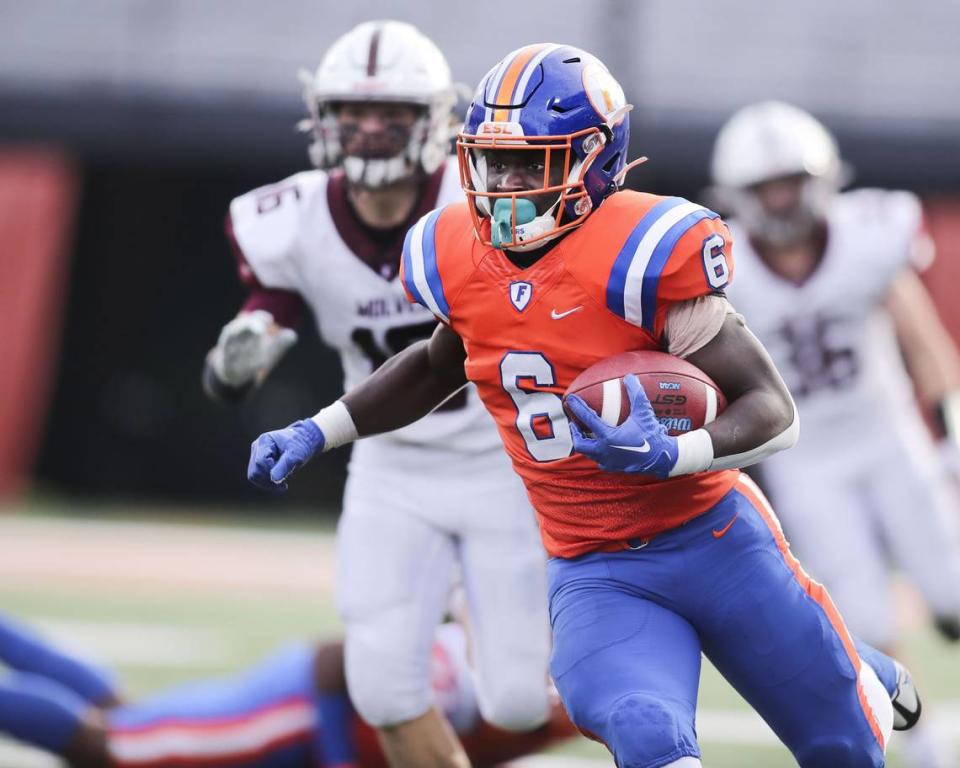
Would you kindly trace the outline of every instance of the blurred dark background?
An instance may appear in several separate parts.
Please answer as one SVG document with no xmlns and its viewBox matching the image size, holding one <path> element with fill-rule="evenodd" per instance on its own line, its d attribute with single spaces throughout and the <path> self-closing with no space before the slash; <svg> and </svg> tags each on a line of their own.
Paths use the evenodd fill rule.
<svg viewBox="0 0 960 768">
<path fill-rule="evenodd" d="M 57 224 L 62 232 L 58 279 L 39 291 L 44 316 L 29 365 L 16 366 L 0 335 L 0 379 L 6 375 L 6 449 L 0 448 L 0 493 L 17 494 L 32 488 L 81 499 L 115 498 L 202 502 L 240 508 L 265 502 L 244 480 L 249 441 L 259 433 L 314 411 L 340 393 L 340 364 L 304 322 L 300 342 L 251 401 L 236 409 L 212 405 L 198 384 L 204 355 L 243 299 L 221 225 L 231 197 L 307 167 L 306 141 L 293 130 L 302 113 L 295 73 L 298 66 L 315 67 L 330 42 L 360 20 L 397 14 L 385 4 L 365 0 L 344 6 L 293 0 L 265 5 L 250 2 L 154 3 L 147 0 L 100 0 L 83 4 L 7 0 L 0 9 L 0 155 L 15 165 L 20 157 L 53 161 L 52 188 L 65 190 Z M 960 57 L 952 32 L 960 22 L 958 4 L 924 0 L 909 7 L 856 0 L 839 7 L 823 0 L 777 10 L 732 2 L 598 1 L 515 4 L 496 0 L 480 9 L 409 2 L 400 17 L 418 24 L 447 52 L 455 78 L 473 85 L 498 58 L 519 45 L 545 38 L 582 45 L 603 57 L 636 106 L 632 120 L 633 154 L 651 158 L 628 179 L 632 186 L 697 199 L 707 182 L 708 160 L 714 133 L 733 109 L 756 99 L 780 97 L 811 110 L 835 132 L 860 185 L 903 187 L 920 192 L 936 211 L 941 233 L 956 226 L 960 212 Z M 347 456 L 345 450 L 315 463 L 298 481 L 284 506 L 337 505 Z M 9 239 L 0 254 L 0 300 L 12 302 L 24 259 Z M 0 202 L 21 200 L 17 179 L 0 164 Z M 942 235 L 938 268 L 955 275 L 960 254 Z M 20 226 L 10 205 L 0 225 Z M 941 309 L 950 314 L 953 303 L 941 285 Z M 20 406 L 17 392 L 33 394 Z"/>
</svg>

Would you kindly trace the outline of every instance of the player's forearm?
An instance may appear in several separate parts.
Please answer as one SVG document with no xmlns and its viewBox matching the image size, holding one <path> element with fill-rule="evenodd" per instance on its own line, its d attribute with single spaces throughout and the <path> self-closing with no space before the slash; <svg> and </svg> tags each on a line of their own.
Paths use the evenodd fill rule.
<svg viewBox="0 0 960 768">
<path fill-rule="evenodd" d="M 429 413 L 467 383 L 463 367 L 438 365 L 431 353 L 430 341 L 425 340 L 414 344 L 390 359 L 359 385 L 346 394 L 342 399 L 353 420 L 358 437 L 362 437 L 391 431 L 413 423 Z"/>
<path fill-rule="evenodd" d="M 733 402 L 717 420 L 704 428 L 710 435 L 714 453 L 713 470 L 749 466 L 776 452 L 792 447 L 799 437 L 799 419 L 794 405 L 788 394 L 769 388 L 746 393 Z"/>
<path fill-rule="evenodd" d="M 793 447 L 799 437 L 799 418 L 791 400 L 789 412 L 785 412 L 782 399 L 777 393 L 755 392 L 743 396 L 734 401 L 713 424 L 678 437 L 678 461 L 671 475 L 688 474 L 701 471 L 742 468 L 753 465 L 778 452 Z"/>
<path fill-rule="evenodd" d="M 715 470 L 750 466 L 779 451 L 792 447 L 799 437 L 799 419 L 794 402 L 768 354 L 739 318 L 730 315 L 716 338 L 689 359 L 714 378 L 728 399 L 728 407 L 710 424 L 678 438 L 679 458 L 673 474 L 684 474 L 708 469 Z"/>
<path fill-rule="evenodd" d="M 413 423 L 429 413 L 467 383 L 460 367 L 460 374 L 439 369 L 431 363 L 429 341 L 420 341 L 391 358 L 366 379 L 333 404 L 323 409 L 310 419 L 323 435 L 322 450 L 327 451 L 349 443 L 359 438 L 392 431 Z"/>
<path fill-rule="evenodd" d="M 943 324 L 929 294 L 914 271 L 906 271 L 895 280 L 887 297 L 886 305 L 893 319 L 899 343 L 916 390 L 923 403 L 932 407 L 960 388 L 960 354 Z"/>
<path fill-rule="evenodd" d="M 264 490 L 285 491 L 290 474 L 311 459 L 316 453 L 344 445 L 358 438 L 397 429 L 412 423 L 432 410 L 466 383 L 464 364 L 466 354 L 460 337 L 441 323 L 428 341 L 414 344 L 384 364 L 356 388 L 309 419 L 300 420 L 284 429 L 264 433 L 253 443 L 248 470 L 248 480 Z"/>
</svg>

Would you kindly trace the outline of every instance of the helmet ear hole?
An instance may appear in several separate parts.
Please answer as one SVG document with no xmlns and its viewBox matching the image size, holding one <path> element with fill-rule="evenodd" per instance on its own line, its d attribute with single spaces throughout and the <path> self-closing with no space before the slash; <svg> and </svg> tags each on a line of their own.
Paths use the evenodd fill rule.
<svg viewBox="0 0 960 768">
<path fill-rule="evenodd" d="M 609 173 L 613 171 L 622 156 L 622 152 L 617 152 L 610 158 L 607 161 L 602 167 L 605 173 Z"/>
</svg>

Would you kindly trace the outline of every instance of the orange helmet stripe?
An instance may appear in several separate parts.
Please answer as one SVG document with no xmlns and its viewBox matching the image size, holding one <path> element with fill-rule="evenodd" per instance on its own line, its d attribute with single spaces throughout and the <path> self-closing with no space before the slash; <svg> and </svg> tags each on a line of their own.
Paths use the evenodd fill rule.
<svg viewBox="0 0 960 768">
<path fill-rule="evenodd" d="M 545 48 L 547 44 L 534 44 L 519 50 L 505 72 L 494 99 L 494 103 L 499 105 L 511 103 L 513 92 L 525 68 L 536 55 Z M 494 110 L 493 121 L 508 121 L 508 109 L 502 108 Z"/>
</svg>

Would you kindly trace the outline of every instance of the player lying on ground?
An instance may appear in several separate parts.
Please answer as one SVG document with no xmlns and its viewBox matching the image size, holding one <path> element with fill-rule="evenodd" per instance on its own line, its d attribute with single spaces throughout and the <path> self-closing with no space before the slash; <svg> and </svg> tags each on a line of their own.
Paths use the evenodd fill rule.
<svg viewBox="0 0 960 768">
<path fill-rule="evenodd" d="M 913 720 L 918 705 L 895 662 L 865 646 L 856 647 L 824 589 L 807 577 L 791 554 L 769 505 L 738 469 L 794 444 L 798 432 L 793 402 L 768 355 L 722 295 L 732 271 L 730 233 L 714 213 L 688 201 L 620 190 L 629 138 L 629 109 L 621 88 L 595 56 L 569 46 L 542 44 L 520 48 L 491 69 L 478 88 L 457 146 L 468 203 L 450 205 L 423 218 L 408 234 L 401 274 L 411 299 L 430 308 L 443 323 L 428 342 L 414 345 L 316 416 L 260 437 L 253 446 L 248 477 L 263 488 L 283 488 L 290 473 L 318 452 L 415 421 L 469 381 L 475 382 L 539 516 L 542 537 L 549 554 L 549 595 L 554 641 L 551 672 L 575 725 L 607 745 L 621 768 L 685 768 L 701 765 L 694 725 L 701 651 L 765 719 L 803 768 L 880 768 L 894 715 L 891 695 Z M 560 396 L 582 370 L 617 353 L 646 348 L 686 358 L 713 379 L 725 394 L 729 406 L 710 425 L 676 437 L 668 436 L 635 378 L 626 378 L 632 408 L 624 424 L 612 428 L 576 397 L 567 401 L 580 425 L 568 422 Z"/>
<path fill-rule="evenodd" d="M 452 569 L 461 570 L 471 623 L 478 698 L 485 720 L 518 732 L 539 727 L 550 714 L 544 687 L 550 648 L 546 600 L 546 564 L 530 502 L 502 451 L 495 426 L 472 388 L 466 388 L 426 419 L 406 430 L 365 441 L 352 452 L 337 535 L 336 605 L 345 633 L 346 676 L 352 702 L 366 722 L 378 728 L 394 768 L 418 768 L 461 752 L 439 713 L 430 708 L 429 660 L 432 632 L 443 616 Z M 448 155 L 456 96 L 447 62 L 434 44 L 411 25 L 391 20 L 359 24 L 333 44 L 305 89 L 315 168 L 243 195 L 231 202 L 229 225 L 249 295 L 240 314 L 225 326 L 204 370 L 207 391 L 234 400 L 253 390 L 297 336 L 293 330 L 304 307 L 308 307 L 323 341 L 339 353 L 347 390 L 408 344 L 429 337 L 438 322 L 428 309 L 408 303 L 397 275 L 406 230 L 432 208 L 463 200 L 456 159 Z"/>
<path fill-rule="evenodd" d="M 955 495 L 949 492 L 943 467 L 915 400 L 915 393 L 928 408 L 960 400 L 960 359 L 916 270 L 923 269 L 932 257 L 932 243 L 924 230 L 921 203 L 909 192 L 865 188 L 839 193 L 847 175 L 834 139 L 814 116 L 783 102 L 763 102 L 740 109 L 718 134 L 713 155 L 714 195 L 736 217 L 728 223 L 738 244 L 738 278 L 729 295 L 768 350 L 794 395 L 803 424 L 803 436 L 796 448 L 769 458 L 762 466 L 764 488 L 769 491 L 793 546 L 805 564 L 829 589 L 853 633 L 889 655 L 897 648 L 892 576 L 894 568 L 917 587 L 943 637 L 960 641 L 960 540 Z M 901 744 L 907 764 L 916 768 L 938 768 L 957 765 L 923 722 Z"/>
<path fill-rule="evenodd" d="M 98 667 L 67 654 L 8 617 L 0 616 L 0 662 L 9 669 L 0 680 L 0 733 L 64 757 L 74 768 L 156 768 L 202 766 L 209 768 L 379 768 L 386 765 L 372 730 L 356 715 L 346 695 L 341 642 L 330 642 L 318 645 L 291 644 L 239 675 L 190 683 L 138 701 L 123 701 L 111 676 Z M 444 624 L 437 631 L 432 654 L 432 685 L 434 702 L 460 736 L 474 764 L 491 766 L 541 749 L 576 733 L 554 696 L 549 723 L 529 734 L 514 734 L 490 727 L 480 719 L 467 657 L 466 636 L 460 624 Z"/>
</svg>

